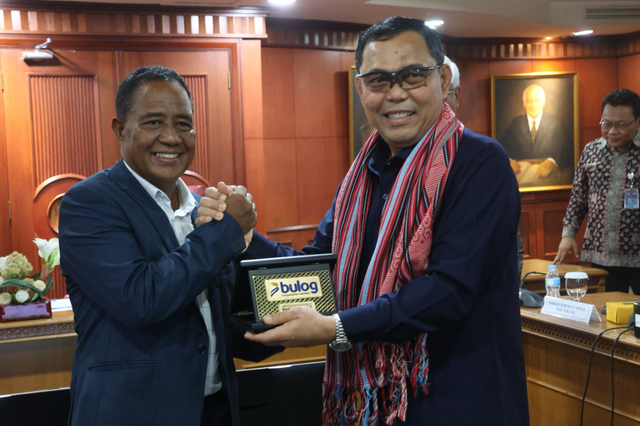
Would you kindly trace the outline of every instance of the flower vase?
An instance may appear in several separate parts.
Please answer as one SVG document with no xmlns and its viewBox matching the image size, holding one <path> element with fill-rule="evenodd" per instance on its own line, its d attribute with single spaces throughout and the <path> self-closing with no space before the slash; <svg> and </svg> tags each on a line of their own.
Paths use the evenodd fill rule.
<svg viewBox="0 0 640 426">
<path fill-rule="evenodd" d="M 14 305 L 13 304 L 7 305 L 0 305 L 0 322 L 6 322 L 52 318 L 52 313 L 50 300 L 46 300 L 41 302 L 32 302 Z"/>
</svg>

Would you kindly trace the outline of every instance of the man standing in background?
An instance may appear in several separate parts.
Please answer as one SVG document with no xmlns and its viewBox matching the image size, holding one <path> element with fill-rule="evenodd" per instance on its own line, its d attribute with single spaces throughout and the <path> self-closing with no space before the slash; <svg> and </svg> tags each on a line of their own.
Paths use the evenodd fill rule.
<svg viewBox="0 0 640 426">
<path fill-rule="evenodd" d="M 607 270 L 606 291 L 628 292 L 630 285 L 635 295 L 640 295 L 640 210 L 638 206 L 638 189 L 640 185 L 640 140 L 633 140 L 640 128 L 640 96 L 629 89 L 620 89 L 610 93 L 604 98 L 601 109 L 602 115 L 600 123 L 602 137 L 588 143 L 582 153 L 575 174 L 571 195 L 563 224 L 562 237 L 554 263 L 562 263 L 569 250 L 578 256 L 578 247 L 575 236 L 585 216 L 588 216 L 580 260 L 592 262 L 592 267 Z"/>
</svg>

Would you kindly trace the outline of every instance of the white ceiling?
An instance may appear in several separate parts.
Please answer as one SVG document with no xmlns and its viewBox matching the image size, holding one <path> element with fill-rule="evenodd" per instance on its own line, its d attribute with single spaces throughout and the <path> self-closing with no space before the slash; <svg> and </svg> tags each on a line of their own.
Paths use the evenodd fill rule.
<svg viewBox="0 0 640 426">
<path fill-rule="evenodd" d="M 640 30 L 640 1 L 601 0 L 597 1 L 567 0 L 562 1 L 548 0 L 332 0 L 297 0 L 293 5 L 274 7 L 265 0 L 100 0 L 101 3 L 188 6 L 239 7 L 246 6 L 263 8 L 268 17 L 320 20 L 370 24 L 389 16 L 400 15 L 422 19 L 437 18 L 444 20 L 445 24 L 439 28 L 441 33 L 453 37 L 566 37 L 576 30 L 593 29 L 595 35 L 630 33 Z M 620 17 L 612 18 L 587 19 L 586 10 L 596 8 L 601 12 L 603 8 L 611 9 Z M 82 3 L 96 2 L 91 0 L 73 0 Z M 38 0 L 42 2 L 60 0 Z"/>
</svg>

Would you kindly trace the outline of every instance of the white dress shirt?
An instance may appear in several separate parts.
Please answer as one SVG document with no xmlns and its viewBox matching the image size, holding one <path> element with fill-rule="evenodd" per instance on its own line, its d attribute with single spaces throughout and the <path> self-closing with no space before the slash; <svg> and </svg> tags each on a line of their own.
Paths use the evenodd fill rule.
<svg viewBox="0 0 640 426">
<path fill-rule="evenodd" d="M 176 237 L 180 245 L 184 243 L 187 235 L 194 229 L 191 219 L 191 213 L 196 205 L 195 199 L 182 179 L 177 179 L 176 188 L 179 196 L 180 204 L 179 208 L 175 212 L 171 206 L 171 200 L 164 192 L 147 181 L 130 168 L 126 161 L 124 163 L 128 169 L 136 179 L 155 201 L 158 205 L 165 213 L 174 231 Z M 218 369 L 218 361 L 217 344 L 215 332 L 213 328 L 213 324 L 207 289 L 205 289 L 197 298 L 201 313 L 206 325 L 209 337 L 209 343 L 208 360 L 204 392 L 204 396 L 212 394 L 220 390 L 222 385 Z"/>
</svg>

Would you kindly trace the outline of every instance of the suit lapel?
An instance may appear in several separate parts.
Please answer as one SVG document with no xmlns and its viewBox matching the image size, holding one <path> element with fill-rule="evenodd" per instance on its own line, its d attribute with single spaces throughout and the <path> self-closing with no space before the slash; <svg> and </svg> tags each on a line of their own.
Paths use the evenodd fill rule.
<svg viewBox="0 0 640 426">
<path fill-rule="evenodd" d="M 121 158 L 110 170 L 110 176 L 112 180 L 125 194 L 142 207 L 150 223 L 155 227 L 165 246 L 168 251 L 173 251 L 179 246 L 172 227 L 163 211 L 129 171 Z"/>
</svg>

